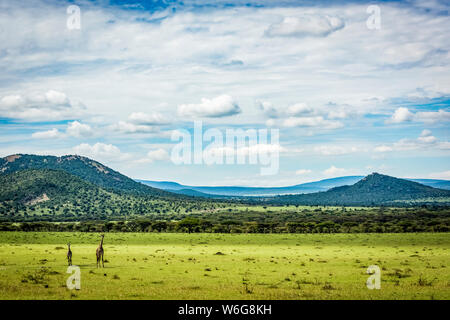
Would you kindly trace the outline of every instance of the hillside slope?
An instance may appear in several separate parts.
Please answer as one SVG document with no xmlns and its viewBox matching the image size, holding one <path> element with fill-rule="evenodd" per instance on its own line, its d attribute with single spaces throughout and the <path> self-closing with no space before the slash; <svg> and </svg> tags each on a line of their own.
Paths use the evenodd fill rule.
<svg viewBox="0 0 450 320">
<path fill-rule="evenodd" d="M 185 195 L 175 195 L 171 198 L 157 197 L 139 193 L 131 193 L 114 189 L 105 189 L 62 170 L 42 169 L 28 169 L 0 175 L 0 221 L 39 221 L 43 220 L 58 221 L 71 221 L 109 219 L 126 218 L 132 216 L 182 214 L 196 210 L 213 209 L 221 205 L 202 198 L 195 198 Z"/>
<path fill-rule="evenodd" d="M 106 192 L 100 188 L 64 171 L 47 169 L 36 169 L 18 171 L 7 175 L 0 175 L 0 202 L 3 203 L 7 202 L 16 205 L 32 205 L 43 202 L 49 201 L 62 204 L 73 199 L 90 199 L 99 194 Z"/>
<path fill-rule="evenodd" d="M 111 169 L 96 161 L 85 157 L 74 155 L 69 155 L 60 157 L 50 156 L 44 156 L 21 154 L 15 154 L 0 159 L 0 174 L 4 175 L 22 170 L 33 169 L 44 169 L 61 170 L 78 177 L 97 186 L 108 189 L 113 189 L 127 192 L 158 196 L 174 196 L 173 194 L 139 183 Z"/>
</svg>

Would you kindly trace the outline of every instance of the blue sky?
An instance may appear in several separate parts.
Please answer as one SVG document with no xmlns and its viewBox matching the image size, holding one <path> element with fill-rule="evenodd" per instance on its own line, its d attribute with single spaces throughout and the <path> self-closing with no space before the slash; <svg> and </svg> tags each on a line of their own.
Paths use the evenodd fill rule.
<svg viewBox="0 0 450 320">
<path fill-rule="evenodd" d="M 146 1 L 0 1 L 0 155 L 27 153 L 62 155 L 75 153 L 93 158 L 134 178 L 154 180 L 168 180 L 194 185 L 280 186 L 345 175 L 364 175 L 375 171 L 399 177 L 450 179 L 450 39 L 449 5 L 444 1 L 193 1 L 150 0 Z M 261 176 L 259 164 L 227 165 L 173 164 L 170 156 L 176 142 L 171 140 L 171 133 L 182 130 L 192 131 L 194 121 L 202 121 L 204 129 L 278 129 L 280 166 L 277 174 Z M 80 9 L 80 29 L 68 29 L 68 5 L 77 5 Z M 380 10 L 380 27 L 376 29 L 367 27 L 369 5 L 377 5 Z M 268 146 L 258 145 L 255 152 Z"/>
</svg>

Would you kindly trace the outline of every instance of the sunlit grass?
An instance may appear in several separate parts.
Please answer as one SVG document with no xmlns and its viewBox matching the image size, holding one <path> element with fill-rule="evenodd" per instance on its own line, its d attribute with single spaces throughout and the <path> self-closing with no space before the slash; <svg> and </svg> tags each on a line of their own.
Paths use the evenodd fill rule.
<svg viewBox="0 0 450 320">
<path fill-rule="evenodd" d="M 261 234 L 204 234 L 106 233 L 104 245 L 106 262 L 104 269 L 97 269 L 95 251 L 99 241 L 99 235 L 91 233 L 38 233 L 0 232 L 0 299 L 450 299 L 450 273 L 448 269 L 450 238 L 448 234 Z M 81 291 L 66 289 L 67 269 L 66 250 L 68 241 L 72 244 L 73 264 L 81 267 Z M 366 289 L 367 267 L 374 264 L 382 269 L 380 290 L 370 290 Z"/>
</svg>

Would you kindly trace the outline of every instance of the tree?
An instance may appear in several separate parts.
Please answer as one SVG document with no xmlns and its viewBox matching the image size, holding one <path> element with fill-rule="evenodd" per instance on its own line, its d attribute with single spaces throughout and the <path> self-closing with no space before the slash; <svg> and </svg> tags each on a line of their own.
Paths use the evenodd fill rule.
<svg viewBox="0 0 450 320">
<path fill-rule="evenodd" d="M 194 218 L 189 217 L 185 218 L 178 223 L 178 227 L 181 228 L 185 228 L 187 229 L 189 234 L 194 230 L 194 228 L 199 226 L 200 224 L 200 220 L 195 218 Z"/>
</svg>

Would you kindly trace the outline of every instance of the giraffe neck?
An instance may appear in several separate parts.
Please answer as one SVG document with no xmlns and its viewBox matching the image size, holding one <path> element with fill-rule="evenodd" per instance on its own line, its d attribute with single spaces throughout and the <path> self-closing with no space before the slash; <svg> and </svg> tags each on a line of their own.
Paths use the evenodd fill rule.
<svg viewBox="0 0 450 320">
<path fill-rule="evenodd" d="M 102 237 L 99 247 L 102 247 L 103 243 L 103 239 Z"/>
</svg>

